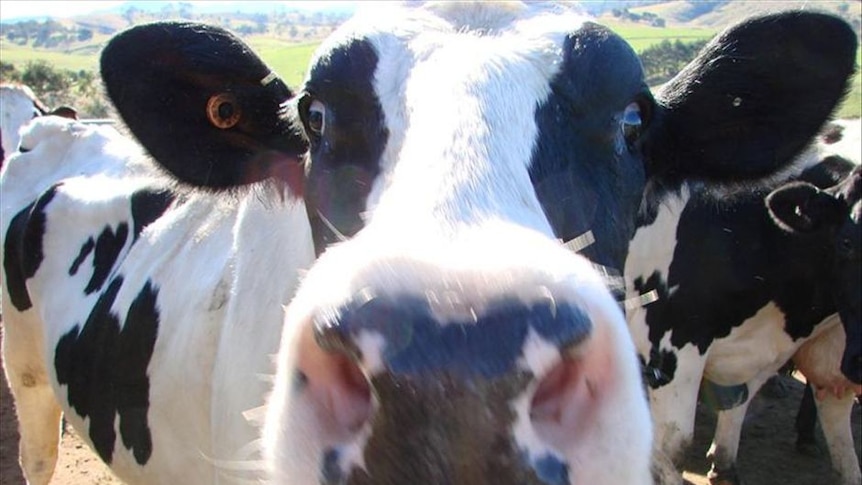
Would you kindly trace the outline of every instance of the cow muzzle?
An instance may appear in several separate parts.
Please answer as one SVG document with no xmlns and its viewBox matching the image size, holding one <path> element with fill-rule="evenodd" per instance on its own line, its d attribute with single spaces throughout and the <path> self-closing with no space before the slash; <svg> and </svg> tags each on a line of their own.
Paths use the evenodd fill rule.
<svg viewBox="0 0 862 485">
<path fill-rule="evenodd" d="M 542 287 L 529 304 L 518 298 L 505 298 L 477 309 L 462 302 L 447 301 L 439 294 L 419 297 L 369 298 L 365 293 L 341 310 L 316 322 L 314 335 L 320 347 L 338 362 L 344 378 L 339 395 L 354 397 L 341 402 L 353 406 L 364 397 L 370 401 L 362 425 L 367 427 L 361 444 L 364 468 L 348 467 L 341 459 L 351 453 L 344 446 L 328 449 L 325 483 L 371 484 L 408 483 L 447 484 L 532 484 L 553 485 L 569 483 L 566 460 L 537 437 L 533 420 L 560 421 L 560 409 L 550 411 L 542 407 L 558 407 L 565 394 L 591 393 L 582 373 L 584 364 L 576 351 L 592 333 L 592 324 L 585 313 L 573 305 L 557 303 L 550 289 Z M 355 377 L 360 373 L 367 378 L 364 383 Z M 352 413 L 335 411 L 343 417 Z"/>
<path fill-rule="evenodd" d="M 619 306 L 591 265 L 554 241 L 512 232 L 505 241 L 525 244 L 529 250 L 497 254 L 482 242 L 431 241 L 424 252 L 412 244 L 407 252 L 361 236 L 327 251 L 310 272 L 287 312 L 286 331 L 279 358 L 279 374 L 267 428 L 280 419 L 284 444 L 270 445 L 287 460 L 295 460 L 298 452 L 317 464 L 316 482 L 328 484 L 522 484 L 563 485 L 584 476 L 571 457 L 588 460 L 589 449 L 609 437 L 604 419 L 618 420 L 628 406 L 648 419 L 635 358 Z M 296 448 L 290 441 L 291 428 L 316 435 L 317 445 Z"/>
</svg>

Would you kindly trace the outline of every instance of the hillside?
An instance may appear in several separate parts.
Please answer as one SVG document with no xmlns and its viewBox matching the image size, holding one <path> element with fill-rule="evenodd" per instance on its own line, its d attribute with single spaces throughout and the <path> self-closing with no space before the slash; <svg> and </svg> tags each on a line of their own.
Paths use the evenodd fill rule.
<svg viewBox="0 0 862 485">
<path fill-rule="evenodd" d="M 0 48 L 4 48 L 4 61 L 14 63 L 16 59 L 6 60 L 7 48 L 11 53 L 14 47 L 59 53 L 74 54 L 84 50 L 99 50 L 112 35 L 133 25 L 162 20 L 192 20 L 222 26 L 245 38 L 259 36 L 278 39 L 285 42 L 304 43 L 321 40 L 351 14 L 345 11 L 311 11 L 287 8 L 283 3 L 261 2 L 223 3 L 220 10 L 214 10 L 212 5 L 187 2 L 169 3 L 156 10 L 150 2 L 125 2 L 121 7 L 85 15 L 58 19 L 33 19 L 0 23 Z M 248 10 L 257 4 L 261 10 Z"/>
<path fill-rule="evenodd" d="M 34 61 L 44 62 L 52 68 L 93 77 L 97 70 L 99 52 L 112 35 L 132 25 L 159 20 L 193 20 L 223 26 L 237 33 L 292 87 L 301 83 L 308 61 L 319 42 L 352 13 L 340 2 L 340 9 L 324 7 L 317 11 L 288 8 L 282 3 L 261 1 L 196 3 L 180 2 L 165 4 L 137 0 L 126 2 L 119 7 L 70 18 L 46 20 L 28 20 L 0 23 L 0 80 L 14 79 L 14 71 L 21 72 Z M 862 20 L 862 0 L 775 0 L 769 1 L 723 0 L 719 1 L 681 0 L 593 0 L 582 3 L 584 9 L 624 37 L 639 54 L 665 41 L 691 43 L 708 39 L 724 28 L 752 15 L 790 9 L 814 9 L 827 11 L 845 18 L 859 33 Z M 862 81 L 857 73 L 849 99 L 839 116 L 859 116 L 862 109 Z M 95 103 L 93 113 L 104 110 L 104 103 Z M 59 98 L 48 94 L 48 102 Z M 84 101 L 94 99 L 87 95 Z"/>
<path fill-rule="evenodd" d="M 862 22 L 862 0 L 823 0 L 811 1 L 789 0 L 756 1 L 748 0 L 731 0 L 711 1 L 675 0 L 644 6 L 632 7 L 630 11 L 639 14 L 650 13 L 665 19 L 667 26 L 685 26 L 691 28 L 703 28 L 720 30 L 750 16 L 795 9 L 825 11 L 844 18 L 859 32 Z"/>
</svg>

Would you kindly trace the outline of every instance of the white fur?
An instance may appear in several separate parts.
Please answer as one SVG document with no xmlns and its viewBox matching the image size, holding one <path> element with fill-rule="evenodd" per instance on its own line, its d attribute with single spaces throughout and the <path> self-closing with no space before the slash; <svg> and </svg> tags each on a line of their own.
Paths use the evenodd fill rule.
<svg viewBox="0 0 862 485">
<path fill-rule="evenodd" d="M 2 138 L 2 150 L 4 154 L 3 158 L 7 159 L 16 151 L 20 138 L 19 130 L 41 113 L 37 108 L 38 100 L 30 88 L 24 85 L 10 84 L 2 84 L 0 88 L 0 138 Z"/>
<path fill-rule="evenodd" d="M 122 317 L 147 280 L 159 288 L 160 325 L 148 371 L 150 386 L 148 421 L 153 441 L 153 454 L 145 466 L 139 466 L 117 436 L 111 469 L 127 483 L 228 483 L 260 473 L 260 464 L 250 474 L 240 471 L 258 455 L 254 445 L 260 431 L 243 417 L 242 412 L 262 405 L 270 384 L 260 376 L 271 373 L 270 355 L 276 352 L 283 305 L 293 293 L 301 271 L 313 261 L 311 238 L 303 204 L 286 197 L 284 203 L 261 187 L 233 200 L 192 193 L 145 229 L 134 246 L 127 242 L 114 273 L 123 275 L 124 283 L 111 310 Z M 68 269 L 86 238 L 129 219 L 128 195 L 136 188 L 165 186 L 140 160 L 141 149 L 111 128 L 86 126 L 46 116 L 33 123 L 21 142 L 32 151 L 16 154 L 2 172 L 4 241 L 9 219 L 52 183 L 63 182 L 47 211 L 45 259 L 34 277 L 26 281 L 35 306 L 20 314 L 11 303 L 3 281 L 4 366 L 16 400 L 22 436 L 23 466 L 31 483 L 47 484 L 55 461 L 60 411 L 88 442 L 88 423 L 66 406 L 66 387 L 56 382 L 53 353 L 59 338 L 86 319 L 99 295 L 83 296 L 89 273 L 69 276 Z M 25 386 L 24 380 L 36 377 L 37 386 Z M 91 267 L 92 253 L 80 267 Z"/>
</svg>

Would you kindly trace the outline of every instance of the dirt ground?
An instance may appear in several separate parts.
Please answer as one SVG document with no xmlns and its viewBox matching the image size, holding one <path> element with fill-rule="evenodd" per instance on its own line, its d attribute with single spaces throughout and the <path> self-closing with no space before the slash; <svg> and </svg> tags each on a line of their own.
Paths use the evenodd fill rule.
<svg viewBox="0 0 862 485">
<path fill-rule="evenodd" d="M 799 454 L 795 448 L 794 418 L 803 389 L 802 383 L 788 376 L 785 381 L 789 388 L 787 396 L 779 398 L 757 396 L 749 411 L 741 441 L 739 459 L 740 472 L 748 485 L 828 485 L 835 483 L 821 434 L 817 437 L 824 450 L 820 456 L 814 457 Z M 59 460 L 51 485 L 122 485 L 70 428 L 66 428 L 62 439 Z M 23 485 L 24 481 L 17 462 L 18 433 L 13 403 L 5 379 L 0 384 L 0 485 Z M 704 456 L 708 448 L 715 423 L 714 414 L 705 409 L 699 409 L 695 441 L 688 455 L 685 477 L 692 485 L 708 485 L 705 476 L 709 468 Z M 860 455 L 862 417 L 858 403 L 854 408 L 852 423 L 857 455 Z"/>
</svg>

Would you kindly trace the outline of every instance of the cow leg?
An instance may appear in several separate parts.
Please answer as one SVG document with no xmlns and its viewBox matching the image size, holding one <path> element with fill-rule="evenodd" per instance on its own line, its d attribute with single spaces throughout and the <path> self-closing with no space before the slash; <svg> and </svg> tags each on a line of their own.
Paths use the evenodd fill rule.
<svg viewBox="0 0 862 485">
<path fill-rule="evenodd" d="M 698 393 L 707 357 L 700 355 L 696 347 L 687 346 L 678 352 L 678 367 L 671 383 L 650 391 L 651 412 L 654 422 L 654 473 L 657 485 L 674 485 L 682 483 L 681 466 L 685 450 L 693 438 Z"/>
<path fill-rule="evenodd" d="M 852 392 L 847 392 L 840 398 L 830 393 L 822 399 L 815 400 L 819 418 L 831 458 L 833 468 L 841 476 L 841 485 L 857 485 L 862 482 L 862 474 L 854 447 L 850 423 L 850 419 L 854 398 Z"/>
<path fill-rule="evenodd" d="M 736 460 L 744 419 L 753 394 L 750 394 L 746 402 L 732 409 L 718 412 L 715 432 L 711 446 L 707 453 L 707 457 L 711 463 L 711 468 L 707 475 L 711 485 L 741 485 L 736 466 Z"/>
<path fill-rule="evenodd" d="M 15 401 L 20 433 L 19 454 L 20 464 L 29 485 L 47 485 L 52 477 L 57 460 L 60 435 L 61 409 L 54 396 L 43 361 L 40 346 L 41 336 L 31 329 L 39 327 L 37 322 L 32 322 L 27 319 L 17 320 L 15 312 L 4 312 L 3 343 L 2 348 L 5 374 Z M 4 309 L 11 308 L 11 305 L 4 305 Z"/>
<path fill-rule="evenodd" d="M 796 418 L 795 425 L 797 433 L 796 447 L 798 452 L 811 456 L 817 456 L 821 453 L 817 446 L 815 433 L 817 416 L 816 406 L 814 398 L 812 386 L 810 384 L 806 384 L 803 396 L 800 403 Z"/>
<path fill-rule="evenodd" d="M 739 479 L 736 461 L 744 419 L 751 401 L 757 392 L 772 375 L 772 372 L 764 372 L 747 383 L 749 393 L 745 402 L 736 407 L 718 412 L 715 432 L 711 446 L 707 453 L 707 458 L 712 462 L 708 477 L 712 485 L 739 485 L 743 482 Z"/>
</svg>

